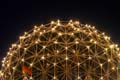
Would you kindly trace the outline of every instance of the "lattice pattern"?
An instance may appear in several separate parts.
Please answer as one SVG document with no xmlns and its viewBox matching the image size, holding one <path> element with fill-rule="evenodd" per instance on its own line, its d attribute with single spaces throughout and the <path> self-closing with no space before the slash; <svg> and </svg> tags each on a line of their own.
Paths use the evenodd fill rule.
<svg viewBox="0 0 120 80">
<path fill-rule="evenodd" d="M 74 21 L 74 23 L 71 19 L 69 22 L 60 22 L 59 20 L 56 22 L 52 21 L 50 24 L 42 25 L 37 27 L 37 26 L 32 30 L 28 32 L 26 32 L 22 37 L 21 35 L 19 41 L 15 44 L 13 44 L 9 51 L 7 55 L 3 60 L 2 69 L 2 73 L 3 80 L 21 80 L 25 77 L 27 77 L 32 80 L 120 80 L 118 76 L 120 73 L 118 66 L 120 62 L 120 51 L 118 45 L 113 43 L 110 39 L 111 38 L 105 35 L 105 34 L 100 32 L 95 29 L 96 28 L 89 25 L 80 24 L 78 21 Z M 28 67 L 27 68 L 23 70 L 22 67 L 24 66 Z"/>
</svg>

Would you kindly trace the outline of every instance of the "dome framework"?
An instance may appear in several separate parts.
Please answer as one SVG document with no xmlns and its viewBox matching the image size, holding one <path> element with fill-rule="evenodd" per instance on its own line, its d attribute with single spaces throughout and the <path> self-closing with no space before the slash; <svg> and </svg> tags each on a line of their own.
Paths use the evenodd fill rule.
<svg viewBox="0 0 120 80">
<path fill-rule="evenodd" d="M 70 20 L 69 22 L 62 22 L 59 20 L 55 22 L 53 20 L 52 22 L 48 24 L 39 26 L 35 26 L 34 29 L 30 30 L 29 32 L 25 32 L 24 36 L 20 36 L 20 38 L 17 43 L 13 44 L 11 48 L 9 50 L 6 57 L 4 57 L 1 72 L 3 80 L 21 80 L 25 77 L 29 78 L 31 80 L 120 80 L 120 69 L 118 65 L 119 65 L 120 61 L 120 50 L 117 44 L 114 44 L 110 39 L 110 37 L 106 36 L 105 33 L 102 33 L 99 31 L 93 26 L 81 24 L 79 21 L 74 21 Z"/>
</svg>

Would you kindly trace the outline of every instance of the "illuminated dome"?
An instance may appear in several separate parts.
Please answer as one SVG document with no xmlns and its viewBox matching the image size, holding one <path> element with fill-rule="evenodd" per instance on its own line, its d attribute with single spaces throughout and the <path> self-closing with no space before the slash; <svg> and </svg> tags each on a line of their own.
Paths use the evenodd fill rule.
<svg viewBox="0 0 120 80">
<path fill-rule="evenodd" d="M 69 22 L 60 22 L 59 20 L 55 22 L 53 21 L 50 23 L 45 25 L 37 26 L 36 25 L 34 29 L 27 32 L 22 36 L 20 36 L 20 38 L 17 43 L 13 44 L 6 56 L 3 60 L 2 62 L 2 66 L 1 73 L 3 80 L 28 80 L 26 79 L 35 80 L 119 80 L 120 70 L 119 66 L 120 62 L 120 51 L 118 45 L 113 43 L 110 39 L 110 37 L 106 36 L 105 33 L 102 33 L 99 31 L 93 26 L 92 26 L 85 24 L 85 25 L 78 22 L 79 21 L 74 21 L 70 20 Z"/>
</svg>

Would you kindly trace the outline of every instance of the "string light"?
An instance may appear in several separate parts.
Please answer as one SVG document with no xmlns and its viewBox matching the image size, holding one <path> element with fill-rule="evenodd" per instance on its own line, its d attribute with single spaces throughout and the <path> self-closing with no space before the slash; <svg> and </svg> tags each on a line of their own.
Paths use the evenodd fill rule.
<svg viewBox="0 0 120 80">
<path fill-rule="evenodd" d="M 80 22 L 79 21 L 75 21 L 76 26 L 77 25 L 80 25 Z"/>
<path fill-rule="evenodd" d="M 114 46 L 113 44 L 109 46 L 111 49 L 115 47 Z"/>
<path fill-rule="evenodd" d="M 81 79 L 79 75 L 77 79 L 79 79 L 77 80 Z"/>
<path fill-rule="evenodd" d="M 60 20 L 57 20 L 57 26 L 60 26 Z"/>
<path fill-rule="evenodd" d="M 43 46 L 43 49 L 47 48 L 45 47 L 47 46 Z"/>
<path fill-rule="evenodd" d="M 103 76 L 101 76 L 100 79 L 103 80 Z"/>
<path fill-rule="evenodd" d="M 56 76 L 54 76 L 53 79 L 56 79 Z"/>
<path fill-rule="evenodd" d="M 12 44 L 12 47 L 16 47 L 18 45 L 16 44 Z"/>
<path fill-rule="evenodd" d="M 19 43 L 18 48 L 21 48 L 21 45 Z"/>
<path fill-rule="evenodd" d="M 31 63 L 30 65 L 32 68 L 33 64 L 33 63 Z"/>
<path fill-rule="evenodd" d="M 41 58 L 43 61 L 45 58 L 44 54 Z"/>
<path fill-rule="evenodd" d="M 38 44 L 40 42 L 37 40 L 36 39 L 35 44 Z"/>
<path fill-rule="evenodd" d="M 79 44 L 79 42 L 77 41 L 75 41 L 75 44 Z"/>
<path fill-rule="evenodd" d="M 75 33 L 71 33 L 72 37 L 74 34 Z"/>
<path fill-rule="evenodd" d="M 65 59 L 66 60 L 70 59 L 66 56 Z"/>
<path fill-rule="evenodd" d="M 106 79 L 117 80 L 118 75 L 115 74 L 119 74 L 119 70 L 118 66 L 115 65 L 120 63 L 120 49 L 118 44 L 113 44 L 113 43 L 108 36 L 103 33 L 102 33 L 95 28 L 95 26 L 92 26 L 88 24 L 85 25 L 80 23 L 79 21 L 75 21 L 71 20 L 68 22 L 63 22 L 59 20 L 55 21 L 52 21 L 48 24 L 46 25 L 34 26 L 33 30 L 28 32 L 25 32 L 24 35 L 20 36 L 18 42 L 12 45 L 8 52 L 7 51 L 7 55 L 2 61 L 2 69 L 0 73 L 0 75 L 4 76 L 3 80 L 7 80 L 11 79 L 12 80 L 16 80 L 20 79 L 26 74 L 29 79 L 35 79 L 33 80 L 41 79 L 43 79 L 42 78 L 41 74 L 46 77 L 44 78 L 48 78 L 48 74 L 50 79 L 50 80 L 54 79 L 55 80 L 62 79 L 66 80 L 76 78 L 74 79 L 80 80 L 84 79 L 88 80 L 96 79 L 97 80 L 102 80 Z M 37 76 L 37 78 L 36 79 L 36 75 L 29 75 L 30 71 L 35 72 L 33 71 L 41 71 L 44 73 L 39 74 L 36 72 Z M 26 70 L 28 66 L 28 68 L 28 72 L 23 72 L 21 68 L 22 66 L 26 66 Z M 105 76 L 107 71 L 110 72 L 109 76 Z M 90 71 L 94 70 L 94 74 L 93 75 Z M 74 72 L 76 72 L 76 74 L 70 74 Z M 84 74 L 84 78 L 82 76 L 83 72 Z M 91 70 L 90 66 L 91 67 L 93 68 Z M 58 75 L 57 71 L 58 72 L 60 73 Z M 108 69 L 105 68 L 108 67 Z M 31 69 L 29 69 L 29 68 L 33 68 Z M 97 73 L 100 72 L 99 74 Z M 16 74 L 15 76 L 13 75 Z"/>
<path fill-rule="evenodd" d="M 56 22 L 53 21 L 51 21 L 51 25 L 52 25 Z"/>
<path fill-rule="evenodd" d="M 61 36 L 63 34 L 59 32 L 58 35 Z"/>
<path fill-rule="evenodd" d="M 93 57 L 89 56 L 88 59 L 91 60 L 92 58 Z"/>
<path fill-rule="evenodd" d="M 15 70 L 17 68 L 14 67 L 11 69 Z"/>
<path fill-rule="evenodd" d="M 20 40 L 25 39 L 25 36 L 20 36 L 20 38 L 19 36 Z"/>
<path fill-rule="evenodd" d="M 55 31 L 55 28 L 52 28 L 52 31 Z"/>
<path fill-rule="evenodd" d="M 108 62 L 112 61 L 110 60 L 112 59 L 108 59 Z"/>
<path fill-rule="evenodd" d="M 103 65 L 101 62 L 100 64 L 101 68 Z"/>
<path fill-rule="evenodd" d="M 115 70 L 115 67 L 112 67 L 112 70 Z"/>
<path fill-rule="evenodd" d="M 56 63 L 53 63 L 54 66 L 56 66 Z"/>
<path fill-rule="evenodd" d="M 24 58 L 22 58 L 21 61 L 24 62 Z"/>
<path fill-rule="evenodd" d="M 86 46 L 88 50 L 90 47 L 90 46 Z"/>
<path fill-rule="evenodd" d="M 66 50 L 68 50 L 68 47 L 65 47 Z"/>
<path fill-rule="evenodd" d="M 56 44 L 59 42 L 55 41 L 53 42 Z"/>
<path fill-rule="evenodd" d="M 78 61 L 77 65 L 80 66 L 80 63 Z"/>
</svg>

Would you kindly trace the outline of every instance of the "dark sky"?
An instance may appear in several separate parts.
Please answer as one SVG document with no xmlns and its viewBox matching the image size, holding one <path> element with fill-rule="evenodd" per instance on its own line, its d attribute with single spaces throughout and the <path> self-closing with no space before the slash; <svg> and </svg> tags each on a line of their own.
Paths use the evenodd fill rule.
<svg viewBox="0 0 120 80">
<path fill-rule="evenodd" d="M 119 43 L 120 41 L 120 6 L 119 7 L 120 3 L 118 2 L 110 2 L 109 0 L 105 2 L 106 1 L 97 1 L 99 0 L 93 1 L 89 0 L 89 1 L 82 0 L 77 1 L 73 0 L 69 1 L 61 0 L 52 1 L 50 0 L 46 1 L 42 0 L 37 1 L 33 0 L 34 1 L 26 0 L 8 0 L 5 2 L 1 2 L 0 19 L 0 60 L 5 56 L 8 49 L 11 45 L 11 44 L 16 42 L 17 41 L 19 36 L 23 34 L 23 32 L 28 31 L 28 30 L 33 28 L 34 25 L 43 23 L 47 23 L 51 21 L 52 20 L 60 19 L 61 20 L 68 20 L 70 19 L 79 20 L 83 23 L 86 23 L 97 26 L 97 30 L 98 29 L 105 32 L 110 36 L 113 38 L 111 39 L 117 43 Z"/>
</svg>

